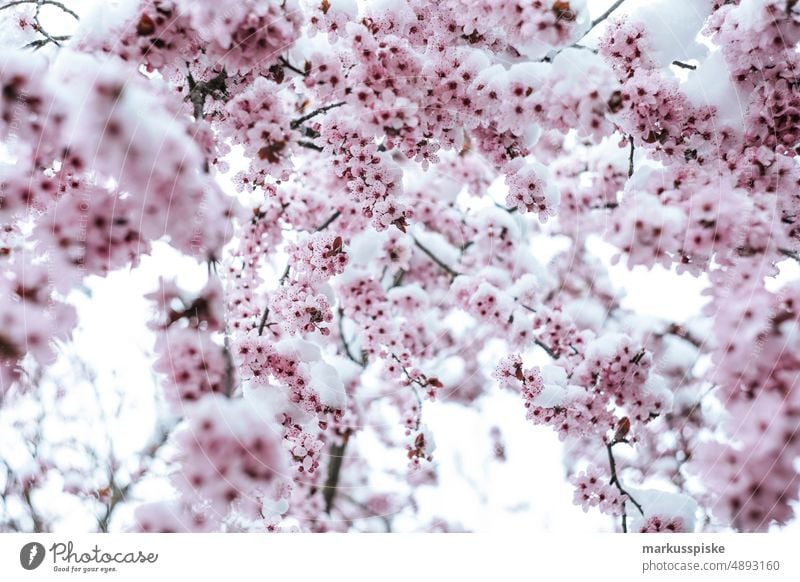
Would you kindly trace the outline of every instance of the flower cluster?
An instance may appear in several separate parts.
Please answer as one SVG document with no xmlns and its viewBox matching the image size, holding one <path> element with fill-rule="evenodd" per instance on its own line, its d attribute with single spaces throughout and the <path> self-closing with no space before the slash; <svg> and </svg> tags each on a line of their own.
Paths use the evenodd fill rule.
<svg viewBox="0 0 800 582">
<path fill-rule="evenodd" d="M 545 178 L 547 172 L 542 165 L 530 163 L 508 174 L 506 180 L 509 190 L 506 200 L 507 205 L 522 212 L 536 212 L 542 221 L 554 214 L 559 202 L 559 193 L 552 183 L 548 184 Z"/>
<path fill-rule="evenodd" d="M 330 334 L 330 329 L 324 325 L 333 321 L 333 315 L 328 298 L 324 294 L 315 292 L 308 283 L 292 280 L 281 287 L 271 294 L 269 304 L 270 314 L 278 320 L 282 328 L 290 335 L 302 333 L 312 333 L 317 331 L 325 336 Z"/>
<path fill-rule="evenodd" d="M 393 226 L 404 231 L 408 220 L 412 215 L 412 210 L 402 202 L 402 173 L 389 156 L 378 150 L 378 145 L 371 139 L 360 134 L 359 129 L 341 115 L 331 114 L 320 132 L 326 144 L 325 151 L 336 157 L 335 164 L 337 175 L 347 180 L 347 187 L 352 197 L 360 205 L 363 215 L 371 219 L 372 224 L 378 231 Z"/>
<path fill-rule="evenodd" d="M 290 246 L 289 253 L 289 259 L 294 277 L 304 280 L 311 284 L 323 282 L 343 272 L 348 260 L 348 256 L 344 249 L 344 243 L 341 236 L 323 232 L 318 232 L 310 235 L 304 235 L 297 243 Z"/>
<path fill-rule="evenodd" d="M 53 342 L 68 340 L 77 322 L 75 308 L 53 298 L 49 275 L 46 269 L 40 266 L 27 265 L 23 268 L 15 264 L 6 269 L 0 277 L 0 297 L 7 299 L 0 303 L 0 386 L 0 398 L 10 390 L 13 382 L 19 378 L 21 361 L 26 354 L 30 354 L 39 365 L 46 365 L 55 361 L 56 355 Z"/>
<path fill-rule="evenodd" d="M 253 517 L 259 514 L 263 497 L 272 494 L 274 486 L 286 477 L 286 467 L 278 437 L 262 431 L 263 421 L 245 401 L 214 397 L 202 399 L 194 411 L 189 426 L 175 436 L 181 470 L 174 476 L 174 483 L 188 499 L 209 504 L 213 515 L 218 520 L 225 518 L 234 507 L 240 512 Z"/>
<path fill-rule="evenodd" d="M 226 120 L 222 126 L 225 136 L 230 138 L 231 143 L 243 146 L 245 155 L 251 164 L 244 173 L 251 185 L 264 185 L 269 177 L 288 179 L 291 169 L 291 160 L 294 142 L 291 134 L 290 123 L 285 107 L 281 100 L 281 89 L 277 84 L 260 76 L 248 89 L 239 93 L 225 105 Z"/>
<path fill-rule="evenodd" d="M 597 507 L 601 512 L 614 516 L 621 515 L 625 510 L 626 496 L 620 493 L 618 488 L 610 484 L 608 475 L 595 466 L 591 466 L 584 471 L 573 476 L 570 481 L 575 488 L 574 501 L 575 505 L 581 505 L 584 511 L 588 512 L 590 508 Z"/>
<path fill-rule="evenodd" d="M 159 356 L 154 365 L 155 371 L 166 375 L 165 388 L 165 397 L 172 407 L 176 410 L 201 399 L 208 394 L 224 394 L 227 388 L 226 363 L 222 347 L 213 341 L 208 334 L 191 329 L 171 328 L 160 336 L 156 345 L 156 350 Z"/>
<path fill-rule="evenodd" d="M 234 5 L 227 5 L 212 1 L 176 0 L 175 5 L 179 12 L 185 16 L 197 35 L 205 44 L 204 49 L 210 59 L 229 71 L 242 73 L 266 71 L 277 59 L 278 55 L 298 38 L 301 19 L 301 14 L 297 0 L 271 0 L 267 1 L 245 0 Z"/>
<path fill-rule="evenodd" d="M 135 219 L 133 204 L 129 198 L 122 198 L 95 185 L 81 184 L 61 197 L 38 222 L 35 233 L 40 243 L 39 250 L 48 254 L 53 264 L 62 275 L 57 280 L 58 287 L 63 291 L 83 276 L 91 274 L 104 276 L 109 272 L 129 264 L 135 266 L 141 254 L 149 252 L 149 243 L 141 238 Z"/>
</svg>

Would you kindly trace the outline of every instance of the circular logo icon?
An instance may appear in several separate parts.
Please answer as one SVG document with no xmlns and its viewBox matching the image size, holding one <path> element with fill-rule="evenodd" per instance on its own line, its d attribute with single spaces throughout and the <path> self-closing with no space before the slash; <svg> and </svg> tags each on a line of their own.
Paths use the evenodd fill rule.
<svg viewBox="0 0 800 582">
<path fill-rule="evenodd" d="M 30 542 L 23 546 L 20 552 L 20 562 L 23 568 L 27 570 L 33 570 L 40 566 L 45 557 L 45 549 L 43 545 L 37 542 Z"/>
</svg>

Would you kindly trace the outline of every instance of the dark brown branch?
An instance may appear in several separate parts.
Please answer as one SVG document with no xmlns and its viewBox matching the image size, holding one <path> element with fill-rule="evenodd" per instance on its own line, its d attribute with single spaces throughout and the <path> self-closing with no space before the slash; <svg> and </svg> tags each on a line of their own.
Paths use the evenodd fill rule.
<svg viewBox="0 0 800 582">
<path fill-rule="evenodd" d="M 635 147 L 633 137 L 629 135 L 630 147 L 629 159 L 628 176 L 629 178 L 633 175 L 634 171 L 634 157 Z"/>
<path fill-rule="evenodd" d="M 637 509 L 641 515 L 644 515 L 643 509 L 640 503 L 635 500 L 623 487 L 621 483 L 617 472 L 616 463 L 613 453 L 613 446 L 628 441 L 622 440 L 615 440 L 606 444 L 611 475 L 610 484 L 616 486 L 621 495 L 627 498 Z M 625 506 L 625 500 L 623 500 L 622 528 L 624 533 L 627 533 L 627 512 Z"/>
<path fill-rule="evenodd" d="M 697 66 L 689 64 L 676 60 L 672 61 L 672 65 L 677 66 L 684 69 L 691 70 L 696 70 Z"/>
<path fill-rule="evenodd" d="M 667 334 L 675 336 L 684 340 L 696 347 L 700 349 L 703 345 L 703 342 L 699 339 L 695 337 L 685 328 L 679 324 L 675 323 L 671 323 L 667 328 L 662 335 L 666 335 Z"/>
<path fill-rule="evenodd" d="M 302 140 L 297 142 L 299 146 L 309 149 L 316 150 L 314 151 L 322 152 L 323 148 L 311 142 L 304 140 Z"/>
<path fill-rule="evenodd" d="M 560 356 L 553 351 L 552 349 L 540 340 L 534 337 L 534 343 L 548 354 L 553 360 L 559 359 Z"/>
<path fill-rule="evenodd" d="M 794 260 L 800 263 L 800 255 L 797 251 L 793 251 L 789 249 L 779 248 L 778 251 L 785 256 Z"/>
<path fill-rule="evenodd" d="M 263 333 L 264 327 L 266 326 L 269 314 L 269 308 L 267 307 L 264 311 L 260 320 L 258 328 L 258 334 L 260 337 Z"/>
<path fill-rule="evenodd" d="M 309 120 L 316 116 L 326 112 L 332 109 L 340 107 L 346 104 L 345 102 L 338 102 L 321 107 L 306 114 L 301 117 L 290 122 L 290 128 L 295 129 L 299 128 L 304 122 Z"/>
<path fill-rule="evenodd" d="M 575 44 L 571 47 L 576 49 L 585 50 L 591 52 L 595 54 L 598 54 L 598 49 L 579 44 Z"/>
<path fill-rule="evenodd" d="M 39 32 L 45 35 L 45 38 L 35 40 L 23 46 L 22 49 L 32 49 L 35 51 L 43 47 L 52 42 L 58 46 L 60 46 L 60 42 L 67 40 L 71 37 L 67 35 L 53 36 L 46 34 L 43 30 L 39 30 Z"/>
<path fill-rule="evenodd" d="M 345 452 L 352 431 L 348 428 L 342 436 L 342 442 L 331 445 L 330 451 L 327 477 L 323 489 L 323 497 L 325 504 L 325 511 L 328 515 L 333 508 L 342 466 Z"/>
<path fill-rule="evenodd" d="M 236 377 L 234 364 L 230 346 L 230 341 L 227 332 L 224 338 L 224 346 L 223 353 L 225 364 L 224 387 L 225 395 L 229 398 L 233 396 L 236 387 L 235 382 Z"/>
<path fill-rule="evenodd" d="M 505 207 L 505 206 L 496 202 L 493 204 L 498 208 L 505 211 L 510 214 L 517 212 L 517 208 L 516 207 L 512 208 Z"/>
<path fill-rule="evenodd" d="M 402 285 L 404 279 L 407 272 L 403 269 L 401 267 L 395 274 L 393 278 L 392 282 L 387 291 Z"/>
<path fill-rule="evenodd" d="M 301 70 L 290 63 L 286 58 L 281 56 L 278 60 L 281 65 L 286 68 L 304 77 L 308 75 L 308 72 Z"/>
<path fill-rule="evenodd" d="M 327 228 L 341 216 L 341 212 L 337 210 L 324 222 L 316 229 L 316 233 L 324 230 Z"/>
<path fill-rule="evenodd" d="M 614 209 L 619 207 L 619 203 L 617 202 L 606 202 L 608 203 L 601 204 L 594 206 L 592 206 L 588 209 L 592 210 L 603 209 Z"/>
<path fill-rule="evenodd" d="M 414 384 L 418 385 L 424 389 L 428 387 L 428 382 L 413 378 L 398 356 L 394 354 L 391 355 L 393 359 L 398 362 L 402 371 L 406 377 L 417 401 L 418 409 L 415 425 L 415 430 L 418 430 L 421 423 L 421 417 L 423 404 L 420 396 Z"/>
<path fill-rule="evenodd" d="M 338 325 L 340 337 L 342 343 L 346 354 L 349 359 L 363 368 L 365 365 L 364 360 L 358 360 L 352 353 L 350 347 L 345 337 L 343 325 L 344 317 L 344 313 L 341 307 L 338 310 Z"/>
<path fill-rule="evenodd" d="M 435 263 L 449 274 L 453 279 L 460 275 L 460 274 L 445 263 L 434 254 L 426 247 L 420 243 L 416 237 L 412 237 L 416 246 L 421 250 Z"/>
<path fill-rule="evenodd" d="M 187 98 L 193 105 L 194 118 L 198 120 L 204 118 L 204 106 L 207 95 L 217 98 L 222 98 L 227 96 L 227 88 L 225 82 L 227 78 L 227 72 L 223 68 L 215 77 L 208 81 L 196 81 L 190 73 L 187 73 L 187 81 L 189 88 L 189 93 Z"/>
<path fill-rule="evenodd" d="M 31 491 L 29 487 L 23 485 L 23 497 L 33 523 L 33 533 L 41 533 L 46 532 L 45 524 L 38 512 L 34 507 L 31 496 Z"/>
</svg>

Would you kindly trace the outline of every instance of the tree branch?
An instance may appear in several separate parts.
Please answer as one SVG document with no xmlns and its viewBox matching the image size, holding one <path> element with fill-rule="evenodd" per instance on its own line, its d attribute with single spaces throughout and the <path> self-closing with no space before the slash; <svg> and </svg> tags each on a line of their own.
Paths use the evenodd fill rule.
<svg viewBox="0 0 800 582">
<path fill-rule="evenodd" d="M 316 116 L 326 112 L 332 109 L 340 107 L 346 104 L 345 102 L 337 102 L 319 108 L 310 112 L 303 116 L 290 122 L 290 129 L 298 129 L 304 122 L 309 120 Z"/>
<path fill-rule="evenodd" d="M 793 251 L 789 249 L 779 248 L 778 251 L 785 256 L 794 260 L 800 263 L 800 255 L 797 251 Z"/>
<path fill-rule="evenodd" d="M 285 57 L 281 56 L 278 60 L 281 65 L 286 68 L 304 77 L 308 76 L 308 72 L 299 69 L 291 64 Z"/>
<path fill-rule="evenodd" d="M 230 348 L 230 342 L 228 333 L 226 333 L 224 337 L 224 343 L 223 352 L 225 363 L 224 387 L 225 393 L 228 398 L 232 397 L 236 387 L 235 382 L 236 375 L 235 372 L 235 368 Z"/>
<path fill-rule="evenodd" d="M 584 36 L 584 37 L 599 24 L 605 20 L 615 11 L 619 8 L 619 6 L 626 0 L 617 0 L 602 14 L 599 17 L 592 21 L 590 28 Z"/>
<path fill-rule="evenodd" d="M 416 246 L 421 250 L 435 263 L 449 274 L 452 280 L 453 279 L 461 274 L 456 271 L 449 266 L 440 259 L 421 243 L 419 241 L 416 237 L 412 237 Z"/>
<path fill-rule="evenodd" d="M 349 359 L 363 368 L 365 365 L 364 361 L 356 359 L 352 353 L 349 345 L 345 337 L 343 325 L 344 318 L 344 314 L 343 310 L 340 306 L 337 311 L 338 315 L 338 327 L 341 341 L 343 345 L 346 354 Z"/>
<path fill-rule="evenodd" d="M 632 177 L 634 170 L 634 157 L 635 147 L 633 137 L 629 134 L 628 138 L 630 142 L 629 162 L 628 173 L 628 178 Z"/>
<path fill-rule="evenodd" d="M 140 455 L 142 466 L 138 475 L 132 475 L 130 480 L 125 486 L 121 487 L 117 484 L 113 469 L 110 469 L 109 480 L 109 486 L 111 490 L 111 497 L 102 516 L 98 517 L 98 528 L 100 532 L 107 533 L 110 522 L 114 512 L 120 503 L 126 500 L 130 491 L 141 479 L 160 450 L 166 443 L 171 432 L 171 427 L 162 427 L 158 438 L 148 447 L 141 452 Z"/>
<path fill-rule="evenodd" d="M 580 39 L 579 39 L 568 48 L 576 48 L 584 50 L 590 50 L 594 52 L 597 51 L 580 43 L 594 30 L 594 28 L 599 24 L 608 18 L 612 13 L 616 11 L 625 0 L 617 0 L 602 14 L 599 17 L 592 21 L 589 28 Z M 552 62 L 554 59 L 563 49 L 558 49 L 541 59 L 541 62 Z"/>
<path fill-rule="evenodd" d="M 644 515 L 643 508 L 623 487 L 621 483 L 617 472 L 615 459 L 613 453 L 613 446 L 628 441 L 615 439 L 614 441 L 606 444 L 611 474 L 610 484 L 616 486 L 621 495 L 625 496 L 637 509 L 641 515 Z M 625 508 L 625 501 L 623 501 L 622 528 L 624 533 L 627 533 L 627 512 Z"/>
<path fill-rule="evenodd" d="M 347 429 L 342 436 L 342 443 L 331 444 L 330 455 L 330 461 L 328 465 L 328 474 L 323 489 L 323 496 L 325 504 L 325 511 L 328 515 L 333 508 L 342 466 L 345 452 L 349 439 L 352 433 L 352 429 Z"/>
<path fill-rule="evenodd" d="M 0 6 L 0 11 L 20 5 L 25 4 L 37 4 L 37 6 L 50 5 L 57 7 L 77 20 L 79 20 L 79 15 L 70 9 L 61 2 L 54 0 L 14 0 Z"/>
<path fill-rule="evenodd" d="M 672 335 L 682 339 L 688 342 L 697 348 L 701 348 L 703 346 L 703 342 L 699 339 L 695 337 L 684 327 L 676 323 L 671 323 L 661 335 Z"/>
<path fill-rule="evenodd" d="M 324 222 L 316 229 L 316 233 L 324 230 L 339 218 L 341 214 L 341 212 L 337 210 Z"/>
<path fill-rule="evenodd" d="M 38 512 L 34 507 L 31 496 L 31 491 L 29 487 L 23 485 L 23 498 L 28 509 L 33 523 L 33 529 L 34 533 L 42 533 L 46 531 L 44 522 Z"/>
<path fill-rule="evenodd" d="M 302 140 L 297 142 L 298 145 L 305 148 L 314 150 L 320 152 L 322 152 L 324 148 L 313 143 L 305 140 Z"/>
<path fill-rule="evenodd" d="M 216 76 L 208 81 L 196 81 L 191 74 L 187 72 L 187 81 L 189 88 L 189 92 L 187 98 L 193 105 L 193 112 L 196 120 L 204 119 L 204 106 L 207 95 L 218 98 L 227 96 L 227 88 L 225 84 L 227 77 L 227 71 L 223 68 Z"/>
<path fill-rule="evenodd" d="M 697 67 L 694 65 L 688 64 L 677 60 L 673 60 L 672 64 L 681 68 L 691 70 L 696 70 Z"/>
<path fill-rule="evenodd" d="M 539 347 L 545 351 L 552 359 L 557 360 L 560 356 L 553 351 L 550 347 L 537 338 L 534 338 L 534 343 Z"/>
</svg>

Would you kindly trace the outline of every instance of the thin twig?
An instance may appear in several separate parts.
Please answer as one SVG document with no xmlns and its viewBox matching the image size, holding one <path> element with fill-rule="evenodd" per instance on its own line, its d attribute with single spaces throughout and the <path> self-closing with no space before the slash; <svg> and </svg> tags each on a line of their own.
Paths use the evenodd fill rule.
<svg viewBox="0 0 800 582">
<path fill-rule="evenodd" d="M 672 65 L 678 66 L 678 67 L 690 70 L 696 70 L 697 66 L 689 64 L 676 60 L 672 61 Z"/>
<path fill-rule="evenodd" d="M 590 28 L 584 36 L 584 37 L 593 29 L 600 23 L 608 18 L 625 0 L 617 0 L 614 4 L 607 9 L 604 13 L 594 20 L 592 22 Z"/>
<path fill-rule="evenodd" d="M 314 150 L 322 153 L 323 149 L 323 148 L 311 142 L 304 140 L 302 140 L 297 142 L 298 145 L 305 148 Z"/>
<path fill-rule="evenodd" d="M 557 354 L 548 346 L 540 340 L 534 337 L 534 342 L 537 346 L 541 348 L 554 360 L 559 359 L 559 354 Z"/>
<path fill-rule="evenodd" d="M 784 248 L 779 248 L 778 251 L 785 256 L 794 260 L 800 263 L 800 253 Z"/>
<path fill-rule="evenodd" d="M 341 212 L 337 210 L 324 222 L 316 229 L 316 233 L 324 230 L 327 228 L 341 216 Z"/>
<path fill-rule="evenodd" d="M 35 51 L 43 47 L 52 42 L 58 46 L 60 46 L 59 42 L 67 41 L 70 37 L 69 35 L 65 35 L 55 36 L 46 35 L 46 38 L 38 39 L 30 42 L 22 47 L 23 50 L 31 48 Z M 39 30 L 43 34 L 45 34 L 44 31 Z"/>
<path fill-rule="evenodd" d="M 615 440 L 606 444 L 611 474 L 610 484 L 616 486 L 621 495 L 627 498 L 637 509 L 642 516 L 644 515 L 643 509 L 640 503 L 635 500 L 628 491 L 624 489 L 621 483 L 617 472 L 615 459 L 612 450 L 613 446 L 619 443 L 628 442 L 624 440 Z M 625 500 L 623 501 L 622 528 L 624 533 L 627 533 L 627 513 L 625 507 Z"/>
<path fill-rule="evenodd" d="M 595 50 L 582 44 L 582 41 L 593 31 L 596 26 L 608 18 L 625 0 L 617 0 L 614 4 L 607 9 L 604 13 L 594 20 L 591 23 L 589 28 L 580 39 L 570 46 L 569 48 L 575 48 L 585 50 L 591 50 L 594 52 L 598 52 Z M 541 62 L 552 62 L 557 55 L 561 53 L 563 49 L 557 49 L 541 59 Z"/>
<path fill-rule="evenodd" d="M 102 516 L 98 517 L 98 528 L 100 532 L 107 533 L 110 522 L 114 512 L 120 503 L 126 501 L 132 488 L 141 481 L 142 477 L 146 472 L 162 447 L 167 443 L 168 438 L 172 431 L 172 427 L 162 427 L 158 437 L 150 446 L 141 451 L 140 456 L 142 464 L 144 465 L 142 473 L 137 477 L 131 479 L 125 486 L 121 487 L 117 484 L 113 471 L 109 474 L 109 485 L 111 489 L 111 497 Z"/>
<path fill-rule="evenodd" d="M 332 109 L 340 107 L 346 104 L 345 102 L 337 102 L 319 108 L 308 113 L 297 119 L 290 121 L 290 129 L 296 129 L 302 125 L 306 121 L 316 116 L 326 112 Z"/>
<path fill-rule="evenodd" d="M 338 443 L 332 444 L 330 450 L 327 478 L 323 487 L 323 497 L 325 504 L 325 511 L 328 515 L 333 508 L 345 452 L 349 439 L 352 433 L 352 429 L 347 429 L 342 436 L 342 442 Z"/>
<path fill-rule="evenodd" d="M 503 205 L 496 202 L 493 204 L 498 208 L 505 211 L 510 214 L 517 212 L 517 207 L 510 208 L 506 207 Z"/>
<path fill-rule="evenodd" d="M 269 307 L 267 306 L 261 316 L 258 328 L 258 335 L 261 336 L 265 327 L 269 325 L 274 325 L 274 323 L 270 324 L 267 323 L 269 312 Z M 324 230 L 337 219 L 341 215 L 340 211 L 337 211 L 315 230 L 318 232 Z M 291 265 L 288 264 L 279 279 L 279 284 L 283 284 L 289 277 L 291 270 Z"/>
<path fill-rule="evenodd" d="M 53 0 L 14 0 L 0 6 L 0 11 L 19 5 L 25 4 L 50 5 L 57 7 L 77 20 L 80 19 L 77 13 L 76 13 L 60 2 Z"/>
<path fill-rule="evenodd" d="M 35 10 L 33 18 L 34 22 L 33 28 L 40 34 L 44 36 L 47 41 L 51 42 L 57 46 L 61 46 L 58 40 L 52 37 L 44 28 L 41 24 L 39 17 L 42 5 L 42 1 L 37 1 Z"/>
<path fill-rule="evenodd" d="M 629 135 L 628 137 L 630 144 L 629 162 L 628 173 L 629 179 L 633 175 L 634 171 L 634 157 L 635 147 L 633 137 Z"/>
<path fill-rule="evenodd" d="M 683 339 L 697 348 L 701 348 L 703 346 L 703 342 L 699 339 L 695 337 L 685 328 L 679 324 L 675 323 L 671 323 L 661 335 L 671 335 Z"/>
<path fill-rule="evenodd" d="M 281 65 L 298 74 L 304 77 L 308 75 L 308 73 L 304 71 L 299 69 L 291 64 L 287 59 L 281 56 L 278 60 Z"/>
<path fill-rule="evenodd" d="M 224 337 L 224 344 L 223 353 L 225 364 L 224 387 L 224 393 L 228 398 L 232 397 L 236 387 L 235 384 L 235 380 L 236 376 L 234 363 L 230 347 L 230 340 L 227 332 Z"/>
<path fill-rule="evenodd" d="M 260 337 L 263 333 L 264 327 L 266 326 L 269 314 L 269 307 L 266 307 L 261 317 L 258 328 L 258 334 Z"/>
<path fill-rule="evenodd" d="M 456 271 L 441 260 L 419 241 L 416 237 L 412 237 L 416 246 L 426 254 L 431 260 L 448 273 L 452 279 L 460 275 L 460 273 Z"/>
<path fill-rule="evenodd" d="M 223 68 L 216 76 L 208 81 L 196 81 L 190 73 L 187 73 L 187 81 L 189 88 L 189 92 L 187 98 L 193 105 L 193 113 L 196 120 L 204 119 L 204 108 L 206 97 L 211 96 L 217 98 L 223 98 L 227 96 L 227 88 L 225 82 L 227 78 L 227 72 Z"/>
<path fill-rule="evenodd" d="M 340 337 L 342 343 L 346 354 L 349 359 L 362 367 L 366 366 L 364 365 L 363 358 L 360 360 L 356 359 L 352 353 L 349 345 L 345 337 L 343 325 L 344 318 L 344 314 L 343 310 L 340 306 L 338 309 L 338 325 Z"/>
</svg>

